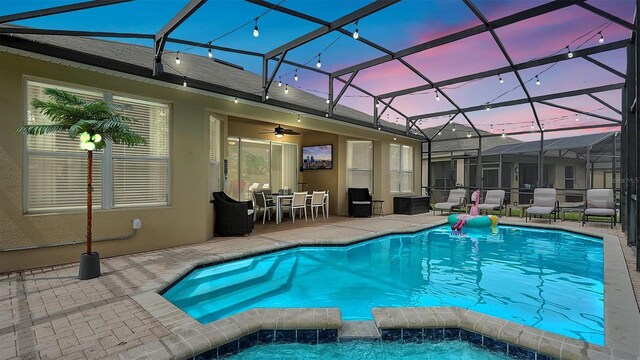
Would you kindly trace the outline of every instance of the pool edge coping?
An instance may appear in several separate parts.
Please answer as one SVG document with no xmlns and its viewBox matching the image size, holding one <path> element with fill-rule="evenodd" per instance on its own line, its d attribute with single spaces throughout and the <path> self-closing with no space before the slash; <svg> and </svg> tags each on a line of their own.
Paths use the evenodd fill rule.
<svg viewBox="0 0 640 360">
<path fill-rule="evenodd" d="M 293 248 L 312 246 L 328 246 L 326 242 L 316 242 L 275 242 L 271 245 L 260 248 L 212 256 L 187 262 L 178 268 L 163 272 L 130 296 L 172 333 L 153 343 L 145 344 L 115 356 L 113 358 L 128 359 L 154 358 L 162 353 L 178 359 L 191 357 L 212 349 L 222 339 L 233 341 L 233 336 L 242 337 L 244 332 L 252 329 L 263 330 L 263 322 L 255 320 L 257 315 L 283 317 L 280 326 L 284 326 L 284 319 L 287 309 L 252 309 L 205 325 L 201 324 L 161 296 L 160 292 L 199 266 L 224 262 L 241 258 Z M 560 348 L 555 350 L 562 354 L 562 344 L 569 346 L 590 351 L 594 358 L 625 356 L 632 354 L 636 356 L 640 355 L 640 349 L 630 349 L 626 340 L 638 339 L 640 335 L 640 313 L 635 314 L 632 318 L 638 320 L 629 338 L 628 323 L 629 323 L 628 304 L 631 300 L 636 307 L 630 279 L 625 263 L 620 243 L 617 236 L 598 233 L 584 229 L 571 229 L 553 224 L 522 224 L 506 220 L 502 221 L 503 225 L 552 229 L 591 236 L 603 239 L 605 274 L 605 347 L 552 333 L 546 333 L 561 338 Z M 446 224 L 448 220 L 444 219 L 432 223 L 415 225 L 400 229 L 392 229 L 349 236 L 331 245 L 340 246 L 347 246 L 382 236 L 417 232 Z M 336 326 L 335 319 L 322 323 L 314 321 L 310 324 L 302 317 L 297 316 L 287 322 L 291 326 L 295 322 L 304 329 L 311 325 Z M 301 314 L 316 310 L 340 310 L 336 308 L 305 308 Z M 544 331 L 500 319 L 518 328 L 530 328 L 544 333 Z M 484 317 L 491 316 L 464 309 L 460 310 Z M 497 340 L 510 342 L 508 338 Z M 527 347 L 531 351 L 539 349 Z M 612 311 L 621 308 L 622 312 Z M 342 319 L 338 318 L 339 322 L 341 328 Z M 475 333 L 474 329 L 465 329 Z M 567 350 L 567 354 L 576 352 Z M 610 289 L 615 284 L 615 290 Z M 285 315 L 279 313 L 285 310 Z M 616 281 L 611 282 L 612 276 Z M 614 344 L 609 343 L 613 338 Z M 583 344 L 578 346 L 575 342 Z"/>
</svg>

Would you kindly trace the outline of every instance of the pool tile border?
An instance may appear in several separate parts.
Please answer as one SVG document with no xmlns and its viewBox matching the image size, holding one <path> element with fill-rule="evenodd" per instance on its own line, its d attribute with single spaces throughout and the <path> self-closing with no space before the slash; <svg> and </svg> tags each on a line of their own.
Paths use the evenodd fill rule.
<svg viewBox="0 0 640 360">
<path fill-rule="evenodd" d="M 130 296 L 161 323 L 171 331 L 172 335 L 167 336 L 154 343 L 146 344 L 113 357 L 117 359 L 185 359 L 213 349 L 217 351 L 224 345 L 223 353 L 234 345 L 226 345 L 237 340 L 239 349 L 241 339 L 258 331 L 340 329 L 342 325 L 339 309 L 254 309 L 205 325 L 201 324 L 163 298 L 160 292 L 190 273 L 193 269 L 240 259 L 294 248 L 316 246 L 345 246 L 392 234 L 408 234 L 446 224 L 448 220 L 444 219 L 431 223 L 411 226 L 400 229 L 389 229 L 335 239 L 293 242 L 275 241 L 271 244 L 253 249 L 216 255 L 187 262 L 180 268 L 159 274 L 155 280 L 148 283 Z M 531 339 L 523 338 L 523 346 L 530 351 L 536 351 L 541 354 L 563 358 L 616 359 L 637 358 L 638 354 L 602 347 L 566 337 L 534 329 L 526 333 L 543 332 L 545 336 L 538 334 L 538 343 Z M 401 338 L 404 329 L 415 329 L 420 323 L 421 329 L 443 328 L 458 329 L 458 337 L 465 330 L 495 342 L 500 341 L 519 346 L 520 332 L 525 326 L 500 319 L 484 322 L 481 329 L 468 328 L 469 324 L 462 325 L 471 314 L 449 325 L 450 318 L 445 318 L 440 311 L 433 322 L 417 322 L 413 316 L 401 315 L 407 322 L 406 327 L 397 327 L 393 324 L 375 324 L 381 329 L 400 329 Z M 627 275 L 622 253 L 617 237 L 582 229 L 570 229 L 555 225 L 509 222 L 501 221 L 502 225 L 535 227 L 559 230 L 602 238 L 605 250 L 605 279 L 610 272 Z M 626 318 L 623 310 L 612 319 L 607 309 L 615 302 L 614 308 L 628 309 L 625 304 L 619 304 L 618 298 L 628 298 L 626 291 L 633 295 L 629 279 L 628 290 L 623 278 L 621 288 L 605 292 L 605 339 L 611 339 L 610 331 L 616 332 L 611 325 L 611 320 L 626 323 L 636 320 Z M 635 329 L 629 333 L 619 333 L 623 330 L 617 327 L 617 331 L 627 345 L 630 340 L 632 346 L 640 331 Z M 449 312 L 473 313 L 477 317 L 492 317 L 463 309 L 447 307 Z M 389 309 L 403 309 L 416 312 L 419 308 L 384 308 Z M 401 319 L 392 317 L 398 324 L 402 324 Z M 325 312 L 324 319 L 317 311 Z M 606 296 L 615 291 L 617 296 Z M 501 333 L 506 323 L 511 324 Z M 614 240 L 617 248 L 610 246 Z M 411 318 L 413 325 L 408 325 Z M 620 290 L 625 294 L 620 296 Z M 612 248 L 613 252 L 605 249 Z"/>
</svg>

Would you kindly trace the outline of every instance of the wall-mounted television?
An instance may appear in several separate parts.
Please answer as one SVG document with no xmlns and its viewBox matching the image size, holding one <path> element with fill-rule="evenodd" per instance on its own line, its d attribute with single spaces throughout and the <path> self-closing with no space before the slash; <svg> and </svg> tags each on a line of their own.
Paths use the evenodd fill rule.
<svg viewBox="0 0 640 360">
<path fill-rule="evenodd" d="M 327 144 L 325 145 L 303 146 L 302 151 L 302 169 L 305 170 L 328 169 L 332 169 L 332 144 Z"/>
</svg>

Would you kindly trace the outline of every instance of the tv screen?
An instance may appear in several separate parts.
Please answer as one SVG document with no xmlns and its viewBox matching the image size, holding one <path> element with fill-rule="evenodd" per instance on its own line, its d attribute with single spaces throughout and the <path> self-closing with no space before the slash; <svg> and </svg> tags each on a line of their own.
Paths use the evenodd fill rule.
<svg viewBox="0 0 640 360">
<path fill-rule="evenodd" d="M 332 169 L 332 144 L 326 144 L 328 145 L 303 146 L 302 151 L 302 166 L 303 170 L 328 169 Z"/>
</svg>

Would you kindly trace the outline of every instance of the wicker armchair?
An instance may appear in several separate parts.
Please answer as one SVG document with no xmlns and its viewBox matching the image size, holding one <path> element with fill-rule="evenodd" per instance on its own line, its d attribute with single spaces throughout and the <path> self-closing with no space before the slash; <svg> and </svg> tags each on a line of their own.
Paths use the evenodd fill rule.
<svg viewBox="0 0 640 360">
<path fill-rule="evenodd" d="M 372 213 L 372 197 L 369 192 L 368 188 L 348 188 L 348 213 L 350 217 L 371 217 Z"/>
<path fill-rule="evenodd" d="M 225 236 L 243 235 L 251 233 L 254 227 L 254 218 L 252 201 L 246 201 L 242 202 L 232 199 L 223 192 L 213 192 L 213 202 L 215 210 L 215 221 L 214 234 Z"/>
</svg>

